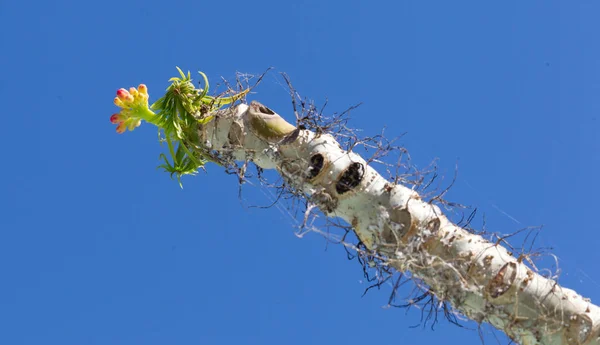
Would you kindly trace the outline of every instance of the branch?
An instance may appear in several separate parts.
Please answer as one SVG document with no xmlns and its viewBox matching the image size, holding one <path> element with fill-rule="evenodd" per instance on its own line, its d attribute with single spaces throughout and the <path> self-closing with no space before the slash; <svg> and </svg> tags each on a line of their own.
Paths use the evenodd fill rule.
<svg viewBox="0 0 600 345">
<path fill-rule="evenodd" d="M 600 308 L 570 289 L 562 287 L 555 281 L 542 276 L 523 263 L 525 256 L 515 257 L 498 241 L 493 243 L 452 223 L 437 206 L 423 200 L 417 192 L 401 184 L 387 181 L 362 158 L 354 152 L 344 150 L 332 135 L 292 126 L 272 110 L 257 102 L 241 104 L 225 109 L 211 108 L 209 113 L 195 112 L 192 106 L 187 112 L 199 121 L 190 125 L 195 133 L 191 134 L 184 128 L 180 132 L 186 134 L 174 137 L 194 152 L 181 153 L 180 159 L 186 155 L 217 163 L 228 169 L 237 166 L 235 161 L 252 162 L 262 169 L 276 169 L 295 193 L 317 207 L 328 217 L 342 219 L 349 224 L 371 255 L 400 272 L 408 272 L 428 286 L 425 292 L 441 301 L 450 303 L 455 310 L 478 323 L 486 322 L 505 333 L 516 342 L 523 344 L 573 344 L 600 345 Z M 144 120 L 152 122 L 151 116 L 144 112 Z M 139 125 L 135 116 L 132 123 Z M 191 136 L 195 141 L 189 142 Z"/>
</svg>

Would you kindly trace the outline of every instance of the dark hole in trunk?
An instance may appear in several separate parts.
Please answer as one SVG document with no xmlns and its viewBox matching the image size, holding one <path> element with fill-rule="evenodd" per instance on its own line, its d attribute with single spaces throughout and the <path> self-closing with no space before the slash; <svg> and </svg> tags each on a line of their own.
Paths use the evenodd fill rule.
<svg viewBox="0 0 600 345">
<path fill-rule="evenodd" d="M 318 175 L 322 169 L 324 164 L 324 159 L 323 155 L 319 154 L 314 154 L 310 159 L 310 164 L 308 174 L 308 179 L 312 179 Z"/>
<path fill-rule="evenodd" d="M 342 175 L 336 185 L 336 190 L 339 195 L 343 194 L 349 191 L 354 188 L 360 184 L 363 178 L 364 172 L 364 166 L 360 163 L 352 163 L 346 170 Z"/>
</svg>

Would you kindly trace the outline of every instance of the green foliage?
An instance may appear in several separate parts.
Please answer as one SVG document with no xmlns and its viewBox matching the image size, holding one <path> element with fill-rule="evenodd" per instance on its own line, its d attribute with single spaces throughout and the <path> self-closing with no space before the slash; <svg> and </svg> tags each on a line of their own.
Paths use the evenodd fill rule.
<svg viewBox="0 0 600 345">
<path fill-rule="evenodd" d="M 204 73 L 199 72 L 204 82 L 204 88 L 196 89 L 192 82 L 190 71 L 186 74 L 177 67 L 180 77 L 174 77 L 170 79 L 171 84 L 167 89 L 165 95 L 154 103 L 150 108 L 157 112 L 156 119 L 151 122 L 159 127 L 159 142 L 167 142 L 171 161 L 164 153 L 159 156 L 165 163 L 158 166 L 170 173 L 172 178 L 176 177 L 181 187 L 181 175 L 193 175 L 209 161 L 216 162 L 210 155 L 207 149 L 199 143 L 198 132 L 199 125 L 209 123 L 213 118 L 212 112 L 217 110 L 226 105 L 241 99 L 250 90 L 247 89 L 230 97 L 214 97 L 208 95 L 209 87 L 208 79 Z"/>
</svg>

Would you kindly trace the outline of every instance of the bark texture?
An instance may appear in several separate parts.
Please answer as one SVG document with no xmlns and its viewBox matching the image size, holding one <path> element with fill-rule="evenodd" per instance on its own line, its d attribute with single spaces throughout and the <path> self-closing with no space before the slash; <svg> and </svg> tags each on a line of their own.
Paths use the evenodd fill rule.
<svg viewBox="0 0 600 345">
<path fill-rule="evenodd" d="M 342 218 L 352 226 L 359 239 L 370 249 L 387 258 L 388 264 L 401 272 L 408 271 L 426 283 L 440 300 L 448 301 L 458 312 L 479 323 L 488 322 L 520 344 L 579 344 L 600 345 L 600 308 L 570 289 L 565 288 L 533 271 L 501 245 L 493 243 L 450 222 L 436 206 L 422 200 L 416 192 L 404 186 L 388 182 L 357 154 L 345 151 L 331 135 L 314 133 L 308 130 L 298 129 L 282 139 L 261 138 L 249 117 L 249 109 L 260 110 L 244 104 L 217 112 L 214 120 L 199 129 L 202 143 L 225 161 L 230 160 L 252 161 L 263 169 L 276 169 L 295 188 L 301 191 L 328 216 Z"/>
</svg>

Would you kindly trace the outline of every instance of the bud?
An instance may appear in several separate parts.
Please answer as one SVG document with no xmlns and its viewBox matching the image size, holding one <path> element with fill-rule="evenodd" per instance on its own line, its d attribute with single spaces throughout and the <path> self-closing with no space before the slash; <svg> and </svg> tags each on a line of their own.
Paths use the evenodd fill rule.
<svg viewBox="0 0 600 345">
<path fill-rule="evenodd" d="M 114 124 L 117 124 L 124 121 L 125 119 L 126 118 L 122 115 L 118 113 L 114 114 L 110 117 L 110 122 Z"/>
<path fill-rule="evenodd" d="M 125 122 L 120 122 L 122 123 L 119 123 L 116 129 L 116 132 L 120 134 L 124 133 L 127 127 Z"/>
<path fill-rule="evenodd" d="M 124 108 L 125 106 L 125 104 L 117 97 L 115 97 L 114 100 L 114 104 L 119 107 Z"/>
<path fill-rule="evenodd" d="M 120 100 L 124 101 L 128 100 L 128 99 L 130 95 L 128 91 L 126 89 L 122 88 L 117 91 L 117 96 Z"/>
<path fill-rule="evenodd" d="M 147 88 L 145 84 L 141 84 L 138 86 L 138 90 L 140 94 L 147 95 L 148 93 Z"/>
</svg>

